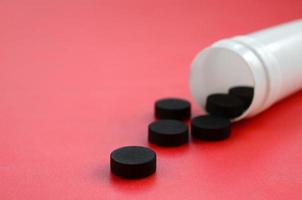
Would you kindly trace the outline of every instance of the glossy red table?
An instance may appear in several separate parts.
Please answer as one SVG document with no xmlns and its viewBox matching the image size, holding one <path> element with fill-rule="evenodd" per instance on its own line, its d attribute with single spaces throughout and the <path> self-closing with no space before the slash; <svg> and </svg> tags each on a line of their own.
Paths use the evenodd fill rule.
<svg viewBox="0 0 302 200">
<path fill-rule="evenodd" d="M 274 200 L 285 199 L 296 200 L 301 199 L 302 179 L 302 92 L 298 93 L 277 104 L 267 111 L 253 118 L 234 125 L 233 134 L 230 139 L 219 142 L 206 142 L 192 141 L 187 145 L 175 148 L 161 148 L 151 145 L 158 155 L 158 169 L 156 174 L 144 179 L 136 180 L 125 180 L 111 175 L 109 168 L 109 154 L 115 148 L 126 145 L 139 145 L 150 146 L 147 141 L 147 126 L 153 119 L 153 104 L 156 99 L 168 96 L 177 96 L 192 100 L 188 88 L 189 67 L 192 59 L 200 49 L 221 38 L 250 32 L 262 28 L 302 17 L 302 0 L 277 1 L 269 0 L 224 1 L 200 0 L 161 0 L 145 1 L 139 0 L 67 1 L 57 0 L 51 1 L 31 0 L 27 1 L 2 0 L 0 6 L 0 200 L 18 200 L 22 199 L 39 200 L 73 200 L 77 199 L 96 200 L 138 199 L 235 200 Z M 193 116 L 199 115 L 201 111 L 193 103 Z"/>
</svg>

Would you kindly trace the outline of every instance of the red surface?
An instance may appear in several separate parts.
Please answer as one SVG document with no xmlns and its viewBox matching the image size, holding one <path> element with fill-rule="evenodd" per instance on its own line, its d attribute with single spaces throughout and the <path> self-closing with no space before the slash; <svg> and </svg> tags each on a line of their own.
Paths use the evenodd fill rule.
<svg viewBox="0 0 302 200">
<path fill-rule="evenodd" d="M 0 6 L 0 200 L 24 199 L 37 200 L 62 200 L 87 199 L 91 200 L 144 199 L 165 199 L 250 200 L 301 199 L 302 177 L 302 92 L 283 101 L 257 117 L 240 122 L 234 126 L 232 138 L 221 142 L 191 142 L 187 145 L 176 148 L 162 148 L 151 146 L 158 153 L 158 169 L 156 175 L 140 180 L 124 180 L 109 174 L 109 155 L 112 150 L 123 145 L 148 145 L 146 135 L 146 127 L 153 119 L 152 113 L 154 100 L 168 96 L 178 96 L 192 100 L 188 90 L 189 65 L 193 57 L 200 49 L 221 38 L 245 33 L 283 22 L 302 17 L 302 0 L 277 1 L 271 0 L 224 1 L 200 0 L 162 0 L 144 1 L 140 0 L 74 1 L 29 1 L 1 0 Z M 194 103 L 193 114 L 197 116 L 200 112 Z"/>
</svg>

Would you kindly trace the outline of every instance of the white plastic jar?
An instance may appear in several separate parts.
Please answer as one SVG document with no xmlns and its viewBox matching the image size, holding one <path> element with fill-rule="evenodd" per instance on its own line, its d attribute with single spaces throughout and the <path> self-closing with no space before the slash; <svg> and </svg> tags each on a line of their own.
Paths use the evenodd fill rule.
<svg viewBox="0 0 302 200">
<path fill-rule="evenodd" d="M 243 36 L 238 36 L 216 42 L 211 46 L 201 51 L 193 61 L 191 69 L 190 80 L 190 86 L 193 97 L 203 109 L 205 106 L 207 96 L 214 93 L 227 93 L 231 87 L 240 86 L 250 86 L 254 87 L 254 98 L 249 108 L 240 116 L 233 121 L 253 116 L 263 111 L 281 99 L 297 91 L 302 88 L 302 20 L 295 21 Z"/>
</svg>

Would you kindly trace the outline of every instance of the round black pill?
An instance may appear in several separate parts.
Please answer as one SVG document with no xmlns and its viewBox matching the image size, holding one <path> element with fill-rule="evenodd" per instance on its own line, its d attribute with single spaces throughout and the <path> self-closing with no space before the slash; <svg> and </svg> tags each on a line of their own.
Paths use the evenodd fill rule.
<svg viewBox="0 0 302 200">
<path fill-rule="evenodd" d="M 170 119 L 185 120 L 190 118 L 191 114 L 191 107 L 190 102 L 187 101 L 187 100 L 176 98 L 167 98 L 165 99 L 161 99 L 155 102 L 155 114 L 156 118 L 161 119 Z"/>
<path fill-rule="evenodd" d="M 234 87 L 229 90 L 229 94 L 237 97 L 241 99 L 244 103 L 244 106 L 246 110 L 251 104 L 253 99 L 254 93 L 254 89 L 253 87 L 245 86 L 237 86 L 239 87 Z"/>
<path fill-rule="evenodd" d="M 174 120 L 159 120 L 152 123 L 148 126 L 148 138 L 149 142 L 160 146 L 178 146 L 188 142 L 188 126 L 184 123 L 182 121 Z"/>
<path fill-rule="evenodd" d="M 113 151 L 110 156 L 110 162 L 111 172 L 116 175 L 121 177 L 126 178 L 132 179 L 145 177 L 150 175 L 154 173 L 156 170 L 156 153 L 152 150 L 148 148 L 139 146 L 125 146 L 127 147 L 122 147 Z"/>
<path fill-rule="evenodd" d="M 210 115 L 206 115 L 202 116 L 199 116 L 192 119 L 191 126 L 191 133 L 193 138 L 195 138 L 205 140 L 221 140 L 225 139 L 229 137 L 231 132 L 231 125 L 230 120 L 221 117 Z"/>
<path fill-rule="evenodd" d="M 229 118 L 234 118 L 239 116 L 245 111 L 244 102 L 240 99 L 234 96 L 227 94 L 212 94 L 207 97 L 206 105 L 206 109 L 208 113 L 219 116 Z"/>
</svg>

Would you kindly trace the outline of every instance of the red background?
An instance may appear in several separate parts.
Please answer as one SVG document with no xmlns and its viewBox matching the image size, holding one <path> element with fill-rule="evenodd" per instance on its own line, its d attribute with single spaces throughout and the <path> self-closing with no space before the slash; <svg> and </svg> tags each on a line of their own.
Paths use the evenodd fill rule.
<svg viewBox="0 0 302 200">
<path fill-rule="evenodd" d="M 146 126 L 153 120 L 153 104 L 156 99 L 169 96 L 177 96 L 192 100 L 188 88 L 188 79 L 191 60 L 200 49 L 221 38 L 251 32 L 262 28 L 302 17 L 302 0 L 270 0 L 223 1 L 219 0 L 154 0 L 150 1 L 134 0 L 33 1 L 1 0 L 0 5 L 0 200 L 27 199 L 35 200 L 114 199 L 205 199 L 209 200 L 224 199 L 240 200 L 261 199 L 301 199 L 302 179 L 302 92 L 298 93 L 277 104 L 267 111 L 253 118 L 234 125 L 232 137 L 228 140 L 217 142 L 206 142 L 192 141 L 187 145 L 175 148 L 161 148 L 151 145 L 158 155 L 158 169 L 156 175 L 140 180 L 124 180 L 109 174 L 109 155 L 112 150 L 124 145 L 148 145 Z M 193 103 L 193 116 L 200 114 L 198 107 Z"/>
</svg>

